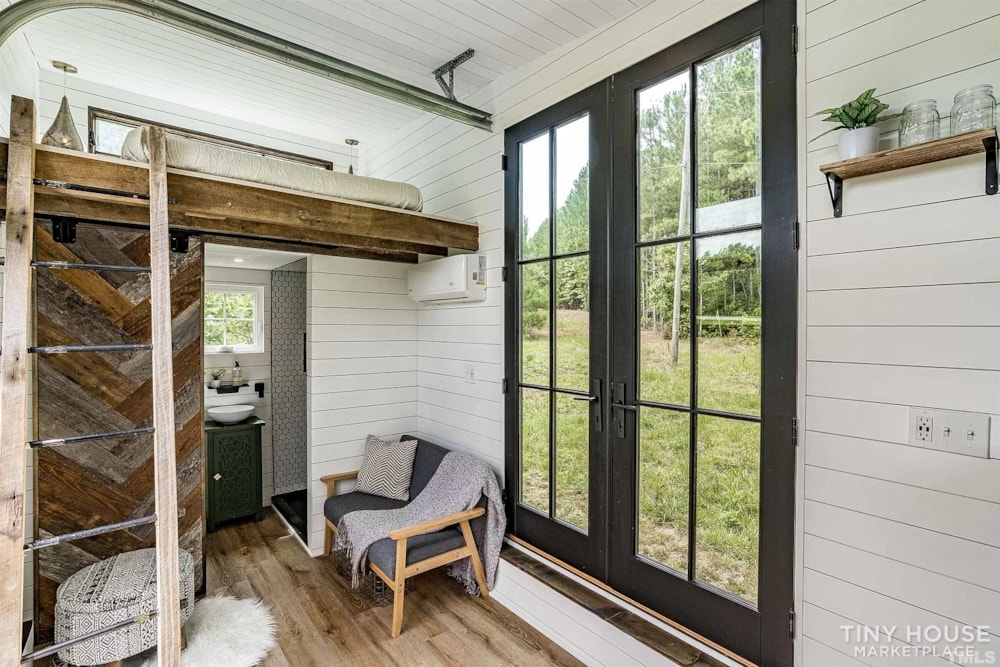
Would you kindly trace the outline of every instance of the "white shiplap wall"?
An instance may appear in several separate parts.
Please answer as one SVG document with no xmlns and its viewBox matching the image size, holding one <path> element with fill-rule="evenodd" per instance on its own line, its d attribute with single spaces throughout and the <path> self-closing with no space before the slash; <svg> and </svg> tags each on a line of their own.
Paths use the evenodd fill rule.
<svg viewBox="0 0 1000 667">
<path fill-rule="evenodd" d="M 0 136 L 9 136 L 10 108 L 10 101 L 12 94 L 37 100 L 37 66 L 33 55 L 22 33 L 17 32 L 0 49 Z M 34 519 L 33 508 L 33 458 L 29 453 L 26 474 L 26 538 L 32 535 Z M 24 619 L 32 618 L 33 602 L 33 558 L 26 554 L 25 561 Z M 6 231 L 5 224 L 0 224 L 0 255 L 4 252 Z M 11 4 L 10 0 L 0 0 L 0 10 Z M 28 433 L 31 433 L 32 425 L 29 417 Z M 29 402 L 29 416 L 34 408 Z M 0 298 L 0 308 L 2 308 L 2 298 Z M 0 266 L 0 277 L 3 270 Z"/>
<path fill-rule="evenodd" d="M 325 485 L 318 480 L 324 475 L 358 469 L 363 457 L 365 437 L 370 433 L 385 436 L 400 435 L 417 431 L 417 305 L 406 296 L 406 264 L 310 255 L 307 276 L 307 316 L 309 475 L 310 510 L 308 547 L 318 556 L 323 545 Z"/>
<path fill-rule="evenodd" d="M 271 407 L 271 282 L 270 271 L 206 266 L 205 271 L 205 284 L 220 283 L 264 287 L 263 307 L 264 351 L 259 353 L 204 354 L 204 374 L 206 383 L 211 379 L 208 371 L 214 368 L 225 368 L 229 370 L 223 378 L 224 383 L 232 379 L 231 371 L 238 360 L 243 371 L 244 382 L 250 385 L 236 394 L 221 394 L 210 388 L 205 389 L 205 409 L 221 405 L 252 404 L 256 406 L 254 414 L 266 422 L 261 431 L 262 449 L 262 482 L 263 504 L 269 507 L 273 488 L 273 473 Z M 264 398 L 252 391 L 255 382 L 265 382 Z"/>
<path fill-rule="evenodd" d="M 17 31 L 0 49 L 0 136 L 9 136 L 10 101 L 12 94 L 37 100 L 38 86 L 38 68 L 34 56 L 22 31 Z M 0 10 L 12 4 L 13 0 L 0 0 Z"/>
<path fill-rule="evenodd" d="M 906 625 L 990 625 L 996 651 L 1000 632 L 1000 460 L 985 460 L 907 446 L 908 405 L 993 413 L 992 454 L 1000 458 L 1000 212 L 1000 197 L 984 196 L 982 155 L 845 182 L 844 217 L 835 220 L 818 165 L 836 160 L 835 133 L 808 145 L 804 157 L 806 234 L 805 283 L 805 418 L 803 534 L 798 535 L 802 557 L 802 664 L 811 667 L 904 664 L 946 665 L 936 657 L 896 659 L 856 655 L 856 641 L 846 641 L 841 626 L 898 626 L 884 646 L 906 651 L 919 642 L 906 635 Z M 953 93 L 978 82 L 1000 86 L 1000 52 L 996 51 L 1000 3 L 988 0 L 895 0 L 879 2 L 838 1 L 805 3 L 805 112 L 837 105 L 872 86 L 896 111 L 910 100 L 937 99 L 945 135 Z M 885 123 L 882 148 L 895 146 L 895 122 Z M 824 129 L 818 118 L 804 119 L 808 138 Z"/>
</svg>

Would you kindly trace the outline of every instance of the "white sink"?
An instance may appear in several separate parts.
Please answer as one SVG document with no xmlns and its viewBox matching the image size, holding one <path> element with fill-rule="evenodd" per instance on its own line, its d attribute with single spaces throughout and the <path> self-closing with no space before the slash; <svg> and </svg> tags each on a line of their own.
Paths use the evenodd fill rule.
<svg viewBox="0 0 1000 667">
<path fill-rule="evenodd" d="M 221 424 L 232 424 L 240 422 L 251 416 L 255 408 L 253 405 L 230 405 L 210 408 L 207 411 L 209 418 Z"/>
</svg>

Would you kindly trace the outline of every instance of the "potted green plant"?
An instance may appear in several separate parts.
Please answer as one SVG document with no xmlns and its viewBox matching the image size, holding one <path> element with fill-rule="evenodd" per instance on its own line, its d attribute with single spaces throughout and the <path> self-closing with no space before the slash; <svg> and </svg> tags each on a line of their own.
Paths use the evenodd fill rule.
<svg viewBox="0 0 1000 667">
<path fill-rule="evenodd" d="M 209 388 L 218 388 L 221 383 L 221 379 L 224 375 L 226 373 L 226 369 L 220 368 L 210 370 L 210 374 L 212 379 L 209 383 Z"/>
<path fill-rule="evenodd" d="M 899 117 L 900 114 L 881 115 L 890 107 L 874 96 L 876 88 L 872 88 L 862 93 L 855 99 L 841 106 L 823 110 L 814 115 L 826 115 L 825 122 L 836 122 L 837 126 L 816 137 L 813 141 L 831 132 L 842 129 L 848 130 L 840 138 L 838 145 L 840 159 L 845 160 L 873 153 L 878 150 L 879 130 L 875 125 L 879 122 Z"/>
</svg>

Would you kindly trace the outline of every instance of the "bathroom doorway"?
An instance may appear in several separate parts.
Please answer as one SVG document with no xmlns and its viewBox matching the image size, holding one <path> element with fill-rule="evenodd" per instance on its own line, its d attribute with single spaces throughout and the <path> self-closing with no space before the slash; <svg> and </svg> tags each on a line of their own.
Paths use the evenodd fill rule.
<svg viewBox="0 0 1000 667">
<path fill-rule="evenodd" d="M 307 538 L 307 384 L 306 361 L 306 280 L 307 260 L 302 258 L 271 271 L 272 337 L 271 371 L 272 375 L 272 438 L 273 488 L 272 505 L 305 542 Z"/>
</svg>

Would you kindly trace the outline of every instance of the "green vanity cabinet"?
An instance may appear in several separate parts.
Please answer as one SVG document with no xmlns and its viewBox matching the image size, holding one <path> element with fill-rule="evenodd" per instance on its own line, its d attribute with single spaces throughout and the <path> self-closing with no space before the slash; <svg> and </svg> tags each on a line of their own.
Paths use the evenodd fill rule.
<svg viewBox="0 0 1000 667">
<path fill-rule="evenodd" d="M 208 532 L 214 532 L 217 524 L 234 519 L 252 516 L 259 522 L 262 518 L 262 473 L 261 428 L 265 421 L 252 417 L 238 424 L 225 425 L 210 421 L 206 422 L 207 454 L 206 468 L 207 506 L 206 526 Z"/>
</svg>

